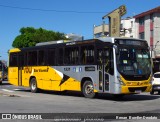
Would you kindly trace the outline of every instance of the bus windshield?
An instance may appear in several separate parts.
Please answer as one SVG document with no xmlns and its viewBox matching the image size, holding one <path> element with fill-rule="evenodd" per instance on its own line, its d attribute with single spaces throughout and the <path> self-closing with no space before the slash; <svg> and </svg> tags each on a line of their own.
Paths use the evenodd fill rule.
<svg viewBox="0 0 160 122">
<path fill-rule="evenodd" d="M 128 75 L 145 75 L 150 73 L 152 71 L 150 70 L 151 68 L 150 53 L 148 49 L 137 49 L 131 48 L 133 49 L 129 48 L 119 48 L 119 54 L 117 56 L 117 66 L 118 70 L 121 74 Z"/>
</svg>

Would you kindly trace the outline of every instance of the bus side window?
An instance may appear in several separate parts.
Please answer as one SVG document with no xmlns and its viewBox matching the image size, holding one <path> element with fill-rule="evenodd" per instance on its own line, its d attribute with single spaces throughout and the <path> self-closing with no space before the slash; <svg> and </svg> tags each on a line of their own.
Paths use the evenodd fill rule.
<svg viewBox="0 0 160 122">
<path fill-rule="evenodd" d="M 33 66 L 37 65 L 37 51 L 31 51 L 29 52 L 28 53 L 28 64 L 29 66 Z"/>
<path fill-rule="evenodd" d="M 65 51 L 64 59 L 64 64 L 67 64 L 65 65 L 70 64 L 70 48 L 65 48 L 65 49 L 64 53 Z"/>
<path fill-rule="evenodd" d="M 52 66 L 56 64 L 55 50 L 56 49 L 49 49 L 48 52 L 48 58 L 47 62 L 48 60 L 48 65 L 52 65 Z"/>
<path fill-rule="evenodd" d="M 81 60 L 82 64 L 93 64 L 94 62 L 94 46 L 90 45 L 92 46 L 85 46 L 81 47 Z"/>
<path fill-rule="evenodd" d="M 44 58 L 45 54 L 44 56 L 45 51 L 44 50 L 40 50 L 39 52 L 38 50 L 38 65 L 45 65 L 45 56 Z"/>
<path fill-rule="evenodd" d="M 17 66 L 18 64 L 18 57 L 17 53 L 10 53 L 10 59 L 9 66 Z"/>
<path fill-rule="evenodd" d="M 75 48 L 72 48 L 71 53 L 71 64 L 78 64 L 79 52 L 79 51 L 77 47 L 73 47 Z"/>
<path fill-rule="evenodd" d="M 27 60 L 28 60 L 27 57 L 27 52 L 22 53 L 24 54 L 24 64 L 23 62 L 24 66 L 27 66 L 28 65 Z"/>
<path fill-rule="evenodd" d="M 70 48 L 65 48 L 65 56 L 64 63 L 67 64 L 71 65 L 72 63 L 72 65 L 80 63 L 79 62 L 79 48 L 77 47 L 68 47 Z"/>
<path fill-rule="evenodd" d="M 63 48 L 59 48 L 58 50 L 58 54 L 57 57 L 58 55 L 58 60 L 57 64 L 59 65 L 63 65 Z"/>
<path fill-rule="evenodd" d="M 18 56 L 18 64 L 20 67 L 24 66 L 24 53 L 20 52 Z"/>
</svg>

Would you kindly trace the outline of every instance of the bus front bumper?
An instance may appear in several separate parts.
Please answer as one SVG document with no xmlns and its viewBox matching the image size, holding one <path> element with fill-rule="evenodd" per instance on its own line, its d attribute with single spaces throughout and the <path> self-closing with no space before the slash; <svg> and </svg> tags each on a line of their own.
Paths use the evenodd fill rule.
<svg viewBox="0 0 160 122">
<path fill-rule="evenodd" d="M 121 88 L 121 92 L 124 94 L 131 94 L 129 93 L 134 94 L 135 94 L 143 92 L 150 92 L 152 87 L 151 85 L 146 85 L 148 86 L 122 86 Z"/>
</svg>

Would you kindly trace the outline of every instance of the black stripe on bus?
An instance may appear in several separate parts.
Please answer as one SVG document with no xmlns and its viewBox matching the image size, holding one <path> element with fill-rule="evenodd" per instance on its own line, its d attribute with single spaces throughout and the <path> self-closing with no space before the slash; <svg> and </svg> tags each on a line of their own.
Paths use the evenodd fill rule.
<svg viewBox="0 0 160 122">
<path fill-rule="evenodd" d="M 60 86 L 70 78 L 70 77 L 64 74 L 64 76 L 59 85 Z"/>
</svg>

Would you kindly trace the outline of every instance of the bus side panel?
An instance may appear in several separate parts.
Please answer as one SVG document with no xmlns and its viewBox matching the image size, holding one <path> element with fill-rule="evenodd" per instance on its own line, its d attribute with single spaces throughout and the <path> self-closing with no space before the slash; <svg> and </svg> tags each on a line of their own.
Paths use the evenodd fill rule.
<svg viewBox="0 0 160 122">
<path fill-rule="evenodd" d="M 66 67 L 62 66 L 54 66 L 53 69 L 54 69 L 54 73 L 52 74 L 54 74 L 54 78 L 52 78 L 56 81 L 52 81 L 52 85 L 53 83 L 55 84 L 51 86 L 54 88 L 53 90 L 55 90 L 56 87 L 54 86 L 58 86 L 57 89 L 58 87 L 60 91 L 69 90 L 79 91 L 81 90 L 80 83 L 76 77 L 76 79 L 74 78 L 69 74 L 68 75 L 66 70 L 66 73 L 64 70 Z M 72 72 L 71 74 L 75 76 L 76 75 Z M 71 71 L 71 67 L 68 67 L 66 68 L 69 68 Z M 59 82 L 54 82 L 57 81 Z M 59 84 L 56 84 L 57 83 Z"/>
<path fill-rule="evenodd" d="M 35 77 L 37 82 L 37 87 L 44 90 L 51 90 L 60 91 L 60 85 L 62 78 L 57 71 L 52 68 L 53 67 L 43 66 L 37 66 L 35 67 L 24 67 L 24 71 L 22 72 L 23 82 L 23 86 L 29 86 L 29 81 L 31 77 Z"/>
<path fill-rule="evenodd" d="M 63 73 L 59 72 L 61 71 L 56 70 L 56 68 L 50 67 L 50 69 L 49 69 L 51 73 L 49 73 L 52 83 L 52 90 L 59 91 L 61 90 L 61 83 L 63 79 Z"/>
<path fill-rule="evenodd" d="M 18 67 L 9 67 L 8 70 L 9 71 L 8 74 L 8 79 L 9 83 L 10 83 L 14 85 L 18 86 Z"/>
<path fill-rule="evenodd" d="M 61 87 L 61 91 L 67 90 L 80 91 L 81 91 L 81 81 L 84 77 L 88 77 L 92 78 L 92 82 L 96 83 L 97 79 L 97 72 L 93 71 L 85 71 L 85 67 L 88 67 L 86 66 L 55 66 L 54 69 L 60 73 L 58 74 L 61 74 L 62 79 L 60 85 Z M 94 67 L 96 66 L 91 66 Z"/>
<path fill-rule="evenodd" d="M 50 74 L 50 72 L 49 67 L 45 66 L 40 66 L 36 67 L 33 67 L 33 70 L 31 75 L 36 77 L 38 88 L 46 90 L 51 90 L 51 78 L 49 74 Z"/>
<path fill-rule="evenodd" d="M 81 91 L 81 87 L 80 84 L 81 82 L 76 80 L 72 78 L 69 78 L 69 79 L 65 81 L 66 82 L 62 84 L 61 87 L 61 91 L 67 90 L 80 91 Z"/>
<path fill-rule="evenodd" d="M 22 71 L 22 86 L 30 87 L 29 86 L 29 82 L 32 71 L 32 67 L 24 67 Z"/>
<path fill-rule="evenodd" d="M 51 67 L 46 66 L 42 66 L 40 67 L 36 67 L 34 71 L 37 71 L 32 75 L 35 75 L 38 81 L 38 87 L 45 90 L 51 90 L 60 91 L 60 85 L 59 87 L 60 82 L 62 79 L 56 71 Z M 42 82 L 42 86 L 41 87 L 40 82 Z"/>
</svg>

